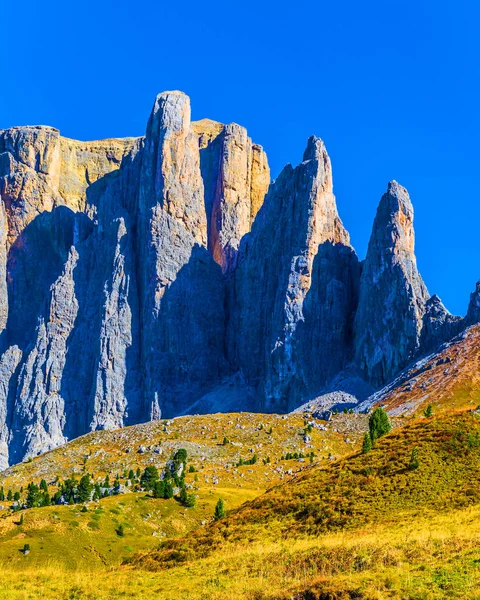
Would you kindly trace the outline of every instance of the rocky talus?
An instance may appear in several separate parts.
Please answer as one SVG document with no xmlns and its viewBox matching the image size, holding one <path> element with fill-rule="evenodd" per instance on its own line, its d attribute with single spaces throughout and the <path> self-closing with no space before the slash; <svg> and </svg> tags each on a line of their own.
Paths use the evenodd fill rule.
<svg viewBox="0 0 480 600">
<path fill-rule="evenodd" d="M 407 191 L 394 181 L 380 201 L 365 262 L 359 262 L 336 208 L 330 158 L 321 139 L 310 137 L 301 164 L 286 167 L 272 183 L 266 155 L 241 126 L 204 119 L 192 123 L 189 98 L 181 92 L 166 92 L 157 96 L 143 137 L 84 142 L 63 138 L 55 128 L 40 126 L 0 129 L 0 468 L 55 447 L 90 430 L 115 428 L 190 411 L 252 410 L 289 411 L 351 373 L 376 388 L 390 380 L 410 361 L 440 344 L 480 319 L 479 289 L 473 294 L 466 320 L 451 316 L 436 295 L 430 298 L 417 269 L 414 251 L 413 210 Z"/>
</svg>

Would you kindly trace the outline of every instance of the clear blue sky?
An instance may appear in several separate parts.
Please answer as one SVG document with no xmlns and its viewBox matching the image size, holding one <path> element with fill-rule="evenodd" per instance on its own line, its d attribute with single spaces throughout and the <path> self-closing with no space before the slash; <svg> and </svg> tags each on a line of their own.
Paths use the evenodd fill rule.
<svg viewBox="0 0 480 600">
<path fill-rule="evenodd" d="M 142 134 L 156 93 L 177 88 L 191 95 L 193 119 L 205 117 L 245 125 L 253 139 L 265 147 L 275 177 L 286 162 L 299 163 L 308 136 L 314 133 L 324 139 L 333 162 L 334 184 L 340 213 L 360 257 L 364 256 L 377 204 L 389 180 L 395 179 L 408 188 L 416 210 L 417 259 L 430 293 L 438 293 L 452 312 L 463 314 L 476 281 L 480 276 L 480 204 L 478 178 L 480 161 L 479 2 L 474 0 L 383 0 L 241 1 L 162 0 L 104 1 L 27 0 L 2 3 L 2 76 L 0 86 L 0 128 L 26 124 L 47 124 L 59 128 L 64 136 L 85 139 Z"/>
</svg>

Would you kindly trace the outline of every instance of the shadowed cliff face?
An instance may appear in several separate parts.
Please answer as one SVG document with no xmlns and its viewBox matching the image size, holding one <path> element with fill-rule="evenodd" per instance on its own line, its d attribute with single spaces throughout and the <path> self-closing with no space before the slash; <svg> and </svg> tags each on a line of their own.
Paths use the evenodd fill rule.
<svg viewBox="0 0 480 600">
<path fill-rule="evenodd" d="M 232 351 L 232 361 L 239 365 L 249 384 L 258 390 L 260 404 L 267 410 L 285 410 L 296 405 L 305 394 L 312 392 L 314 382 L 325 383 L 329 374 L 346 363 L 349 353 L 346 344 L 347 334 L 339 333 L 337 353 L 342 357 L 331 361 L 328 353 L 336 334 L 331 332 L 338 326 L 343 332 L 351 329 L 352 312 L 355 302 L 358 273 L 357 259 L 349 245 L 349 237 L 338 216 L 332 189 L 331 165 L 322 140 L 310 138 L 303 161 L 297 168 L 286 167 L 272 186 L 252 228 L 240 249 L 238 267 L 234 273 L 229 296 L 232 308 L 227 347 Z M 308 298 L 324 294 L 333 296 L 320 306 Z M 326 243 L 332 248 L 338 244 L 338 250 L 327 250 Z M 307 350 L 303 348 L 303 343 L 311 344 Z M 342 257 L 340 247 L 347 249 Z"/>
<path fill-rule="evenodd" d="M 193 406 L 205 410 L 251 410 L 288 411 L 319 392 L 346 369 L 380 386 L 414 357 L 430 350 L 479 318 L 478 290 L 472 296 L 467 320 L 451 316 L 436 296 L 430 299 L 417 269 L 414 253 L 413 210 L 406 190 L 393 181 L 380 202 L 365 263 L 360 265 L 336 209 L 330 160 L 322 140 L 310 137 L 301 165 L 286 167 L 271 186 L 267 157 L 261 147 L 253 143 L 242 126 L 205 120 L 191 123 L 189 98 L 180 92 L 165 92 L 156 98 L 144 137 L 88 142 L 69 140 L 51 127 L 18 127 L 0 132 L 0 467 L 42 452 L 93 429 L 109 429 L 181 413 Z"/>
</svg>

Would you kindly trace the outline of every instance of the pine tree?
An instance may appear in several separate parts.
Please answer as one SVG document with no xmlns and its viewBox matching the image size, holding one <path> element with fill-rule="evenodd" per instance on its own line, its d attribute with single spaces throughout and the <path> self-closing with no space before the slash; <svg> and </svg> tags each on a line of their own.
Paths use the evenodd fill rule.
<svg viewBox="0 0 480 600">
<path fill-rule="evenodd" d="M 31 508 L 38 507 L 41 501 L 41 495 L 40 490 L 38 486 L 32 482 L 28 485 L 27 490 L 26 504 L 27 508 Z"/>
<path fill-rule="evenodd" d="M 46 482 L 45 479 L 42 479 L 40 483 L 40 490 L 45 491 L 43 492 L 48 492 L 48 487 Z"/>
<path fill-rule="evenodd" d="M 372 448 L 372 443 L 371 439 L 370 434 L 369 432 L 366 432 L 364 436 L 362 447 L 362 453 L 365 454 L 371 450 Z"/>
<path fill-rule="evenodd" d="M 433 413 L 433 408 L 432 404 L 429 404 L 424 412 L 425 417 L 428 418 L 432 417 Z"/>
<path fill-rule="evenodd" d="M 20 499 L 20 492 L 16 491 L 13 496 L 13 500 L 18 502 Z"/>
<path fill-rule="evenodd" d="M 2 486 L 0 489 L 0 501 L 4 501 L 5 499 L 4 487 Z"/>
<path fill-rule="evenodd" d="M 216 505 L 214 515 L 215 520 L 218 520 L 224 517 L 226 514 L 223 498 L 219 498 Z"/>
<path fill-rule="evenodd" d="M 155 484 L 159 479 L 159 473 L 157 467 L 153 465 L 148 465 L 145 469 L 141 477 L 140 483 L 143 488 L 148 491 L 153 490 Z"/>
<path fill-rule="evenodd" d="M 188 493 L 187 495 L 187 490 L 185 485 L 184 484 L 181 488 L 179 498 L 180 503 L 185 506 L 187 499 Z"/>
<path fill-rule="evenodd" d="M 162 498 L 162 500 L 165 496 L 165 483 L 162 479 L 162 481 L 156 481 L 153 487 L 153 497 L 156 498 Z"/>
<path fill-rule="evenodd" d="M 8 501 L 12 501 L 13 497 L 12 490 L 10 489 L 7 494 L 7 499 Z"/>
<path fill-rule="evenodd" d="M 410 470 L 414 470 L 418 468 L 419 468 L 418 448 L 416 447 L 415 446 L 412 450 L 410 461 L 408 465 L 408 469 Z"/>
<path fill-rule="evenodd" d="M 169 499 L 173 498 L 174 493 L 172 484 L 170 479 L 166 479 L 164 485 L 164 497 L 165 499 Z"/>
<path fill-rule="evenodd" d="M 90 475 L 86 474 L 81 478 L 76 491 L 76 498 L 79 503 L 87 502 L 90 500 L 92 494 L 93 486 L 90 480 Z"/>
<path fill-rule="evenodd" d="M 92 499 L 94 501 L 99 501 L 102 496 L 101 489 L 99 483 L 96 483 L 94 487 L 94 491 Z"/>
<path fill-rule="evenodd" d="M 128 479 L 132 481 L 135 479 L 135 475 L 133 470 L 131 469 L 130 468 L 128 475 Z"/>
<path fill-rule="evenodd" d="M 391 430 L 391 426 L 389 420 L 388 415 L 385 410 L 381 407 L 377 407 L 370 416 L 369 421 L 369 428 L 370 438 L 373 446 L 376 443 L 377 439 L 389 432 Z"/>
</svg>

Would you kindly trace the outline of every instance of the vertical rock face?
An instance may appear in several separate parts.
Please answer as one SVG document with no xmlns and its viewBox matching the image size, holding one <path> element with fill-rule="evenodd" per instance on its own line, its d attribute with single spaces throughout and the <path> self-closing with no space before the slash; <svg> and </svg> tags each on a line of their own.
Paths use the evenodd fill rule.
<svg viewBox="0 0 480 600">
<path fill-rule="evenodd" d="M 192 396 L 219 378 L 224 370 L 222 333 L 224 326 L 224 294 L 220 270 L 207 249 L 207 223 L 204 199 L 204 187 L 200 169 L 199 141 L 190 124 L 190 105 L 188 97 L 178 92 L 168 92 L 158 96 L 147 128 L 139 185 L 139 254 L 142 266 L 141 298 L 143 321 L 141 346 L 144 378 L 146 408 L 149 414 L 159 414 L 159 406 L 168 414 L 184 405 L 192 402 Z"/>
<path fill-rule="evenodd" d="M 414 249 L 413 208 L 407 190 L 394 181 L 389 183 L 387 192 L 382 197 L 377 212 L 360 281 L 359 304 L 355 319 L 355 343 L 357 364 L 374 385 L 382 385 L 414 357 L 418 350 L 426 302 L 429 296 L 417 268 Z"/>
<path fill-rule="evenodd" d="M 189 98 L 180 92 L 165 92 L 156 98 L 144 137 L 85 142 L 66 139 L 51 127 L 16 127 L 0 132 L 0 468 L 49 449 L 93 429 L 114 428 L 192 410 L 289 410 L 347 374 L 360 372 L 373 385 L 383 384 L 414 356 L 430 350 L 480 318 L 480 286 L 472 296 L 468 314 L 464 321 L 450 315 L 436 295 L 430 299 L 418 272 L 414 255 L 413 212 L 407 192 L 393 181 L 380 202 L 366 259 L 361 268 L 336 209 L 330 160 L 322 140 L 310 137 L 301 165 L 287 165 L 272 186 L 266 154 L 238 124 L 225 125 L 207 119 L 191 123 Z"/>
<path fill-rule="evenodd" d="M 238 268 L 235 272 L 229 298 L 233 305 L 228 344 L 248 383 L 256 389 L 268 410 L 285 410 L 311 389 L 312 373 L 316 365 L 326 362 L 328 349 L 336 334 L 331 335 L 329 318 L 338 323 L 339 352 L 343 364 L 347 354 L 343 352 L 344 333 L 348 330 L 354 302 L 356 259 L 349 243 L 349 237 L 338 216 L 332 189 L 331 165 L 323 142 L 316 138 L 310 138 L 303 161 L 296 169 L 287 166 L 272 186 L 253 226 L 251 233 L 240 248 Z M 330 305 L 318 307 L 307 300 L 309 292 L 313 296 L 324 293 L 330 297 Z M 308 336 L 315 349 L 305 362 L 306 353 L 298 348 Z M 311 289 L 314 269 L 315 273 L 315 290 Z M 312 326 L 320 326 L 313 332 L 309 332 Z M 313 266 L 318 255 L 318 263 Z"/>
<path fill-rule="evenodd" d="M 467 313 L 465 320 L 467 326 L 480 322 L 480 281 L 478 281 L 476 285 L 475 291 L 470 294 L 470 300 Z"/>
<path fill-rule="evenodd" d="M 433 351 L 444 342 L 450 340 L 459 333 L 463 325 L 463 321 L 461 317 L 454 316 L 446 309 L 438 295 L 434 295 L 426 301 L 420 340 L 420 352 L 425 353 Z"/>
<path fill-rule="evenodd" d="M 205 183 L 205 203 L 207 208 L 208 230 L 208 248 L 214 259 L 221 267 L 224 273 L 231 272 L 235 267 L 241 238 L 248 232 L 268 190 L 270 175 L 267 158 L 261 146 L 254 144 L 247 134 L 246 129 L 234 123 L 218 128 L 216 123 L 208 120 L 196 122 L 194 128 L 200 140 L 202 167 L 202 173 Z"/>
</svg>

